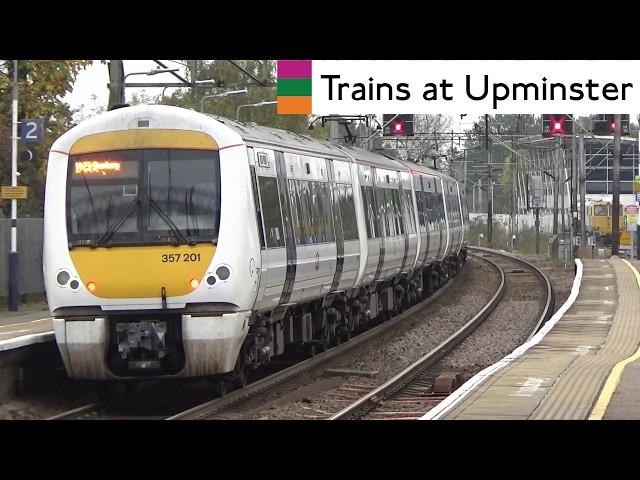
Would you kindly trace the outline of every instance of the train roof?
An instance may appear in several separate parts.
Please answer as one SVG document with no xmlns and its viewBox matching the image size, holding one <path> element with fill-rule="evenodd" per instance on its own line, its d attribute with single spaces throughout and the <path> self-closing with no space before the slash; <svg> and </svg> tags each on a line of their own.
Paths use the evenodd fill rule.
<svg viewBox="0 0 640 480">
<path fill-rule="evenodd" d="M 425 166 L 419 165 L 415 163 L 398 159 L 385 155 L 351 146 L 341 145 L 309 136 L 270 127 L 262 126 L 252 122 L 244 123 L 215 115 L 207 115 L 238 133 L 245 141 L 286 146 L 303 149 L 330 156 L 346 158 L 346 154 L 361 162 L 370 164 L 376 167 L 396 169 L 406 171 L 414 171 L 453 179 L 447 175 Z"/>
</svg>

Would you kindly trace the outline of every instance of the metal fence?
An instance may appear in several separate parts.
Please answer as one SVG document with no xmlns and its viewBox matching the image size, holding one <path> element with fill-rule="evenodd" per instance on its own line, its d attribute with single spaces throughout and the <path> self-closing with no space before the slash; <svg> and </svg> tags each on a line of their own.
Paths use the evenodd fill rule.
<svg viewBox="0 0 640 480">
<path fill-rule="evenodd" d="M 45 294 L 42 263 L 43 243 L 43 218 L 27 218 L 17 220 L 18 231 L 17 246 L 19 254 L 19 268 L 20 272 L 19 287 L 22 302 L 43 300 Z M 0 219 L 0 305 L 6 305 L 8 297 L 8 288 L 10 236 L 10 219 Z"/>
</svg>

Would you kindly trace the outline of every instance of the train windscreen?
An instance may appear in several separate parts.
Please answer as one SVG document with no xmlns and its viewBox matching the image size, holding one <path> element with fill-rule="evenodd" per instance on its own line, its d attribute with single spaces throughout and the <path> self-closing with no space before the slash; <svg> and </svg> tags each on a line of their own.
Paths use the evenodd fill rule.
<svg viewBox="0 0 640 480">
<path fill-rule="evenodd" d="M 113 244 L 170 243 L 175 244 L 217 241 L 220 217 L 220 170 L 218 151 L 173 149 L 146 149 L 113 151 L 70 156 L 68 178 L 67 201 L 67 227 L 71 245 L 107 246 Z"/>
</svg>

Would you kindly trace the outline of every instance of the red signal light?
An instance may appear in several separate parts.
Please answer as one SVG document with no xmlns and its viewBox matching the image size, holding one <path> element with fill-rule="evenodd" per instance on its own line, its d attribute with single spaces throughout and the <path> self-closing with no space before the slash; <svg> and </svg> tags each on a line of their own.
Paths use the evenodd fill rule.
<svg viewBox="0 0 640 480">
<path fill-rule="evenodd" d="M 398 120 L 394 120 L 392 123 L 392 133 L 395 135 L 400 135 L 404 133 L 404 124 L 402 121 Z"/>
<path fill-rule="evenodd" d="M 563 134 L 565 133 L 564 128 L 564 118 L 552 118 L 551 123 L 551 134 Z"/>
<path fill-rule="evenodd" d="M 610 125 L 610 127 L 611 131 L 615 131 L 616 126 L 615 123 L 616 122 L 612 122 Z"/>
</svg>

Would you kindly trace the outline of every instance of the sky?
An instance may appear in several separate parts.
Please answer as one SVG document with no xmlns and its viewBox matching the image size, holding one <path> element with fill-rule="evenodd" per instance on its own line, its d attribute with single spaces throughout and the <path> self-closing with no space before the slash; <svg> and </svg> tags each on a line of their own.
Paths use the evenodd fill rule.
<svg viewBox="0 0 640 480">
<path fill-rule="evenodd" d="M 64 96 L 64 101 L 70 105 L 72 109 L 81 109 L 85 115 L 89 115 L 93 108 L 101 106 L 107 107 L 109 95 L 107 85 L 109 80 L 107 64 L 95 59 L 93 64 L 78 74 L 72 92 Z M 124 67 L 125 75 L 136 72 L 145 72 L 156 69 L 158 65 L 152 60 L 124 60 Z M 127 82 L 132 83 L 144 82 L 149 83 L 180 82 L 170 73 L 165 73 L 150 76 L 146 75 L 132 75 L 127 78 Z M 154 96 L 162 93 L 162 88 L 132 88 L 128 87 L 125 91 L 127 101 L 131 100 L 133 94 L 140 94 L 143 90 L 147 95 Z M 473 119 L 466 117 L 462 123 L 459 116 L 454 116 L 453 121 L 454 129 L 459 132 L 473 127 Z M 186 70 L 181 61 L 165 60 L 159 60 L 170 68 L 179 68 L 178 74 L 185 76 Z M 167 88 L 165 94 L 170 95 L 174 88 Z M 96 95 L 95 102 L 91 96 Z"/>
<path fill-rule="evenodd" d="M 104 64 L 95 59 L 93 64 L 78 74 L 72 91 L 63 98 L 73 109 L 81 108 L 85 114 L 89 114 L 92 108 L 98 106 L 107 106 L 109 95 L 107 85 L 109 81 L 107 63 Z M 154 70 L 160 66 L 152 60 L 124 60 L 124 68 L 125 74 Z M 150 76 L 146 75 L 132 75 L 127 78 L 127 82 L 163 83 L 168 82 L 172 83 L 179 82 L 170 72 Z M 128 102 L 134 93 L 140 94 L 143 90 L 149 95 L 157 95 L 162 93 L 162 88 L 126 88 L 126 98 Z M 170 68 L 179 68 L 178 74 L 185 75 L 185 66 L 170 60 L 159 60 Z M 167 88 L 165 94 L 169 95 L 174 89 Z M 92 100 L 92 95 L 96 95 L 96 101 Z"/>
</svg>

